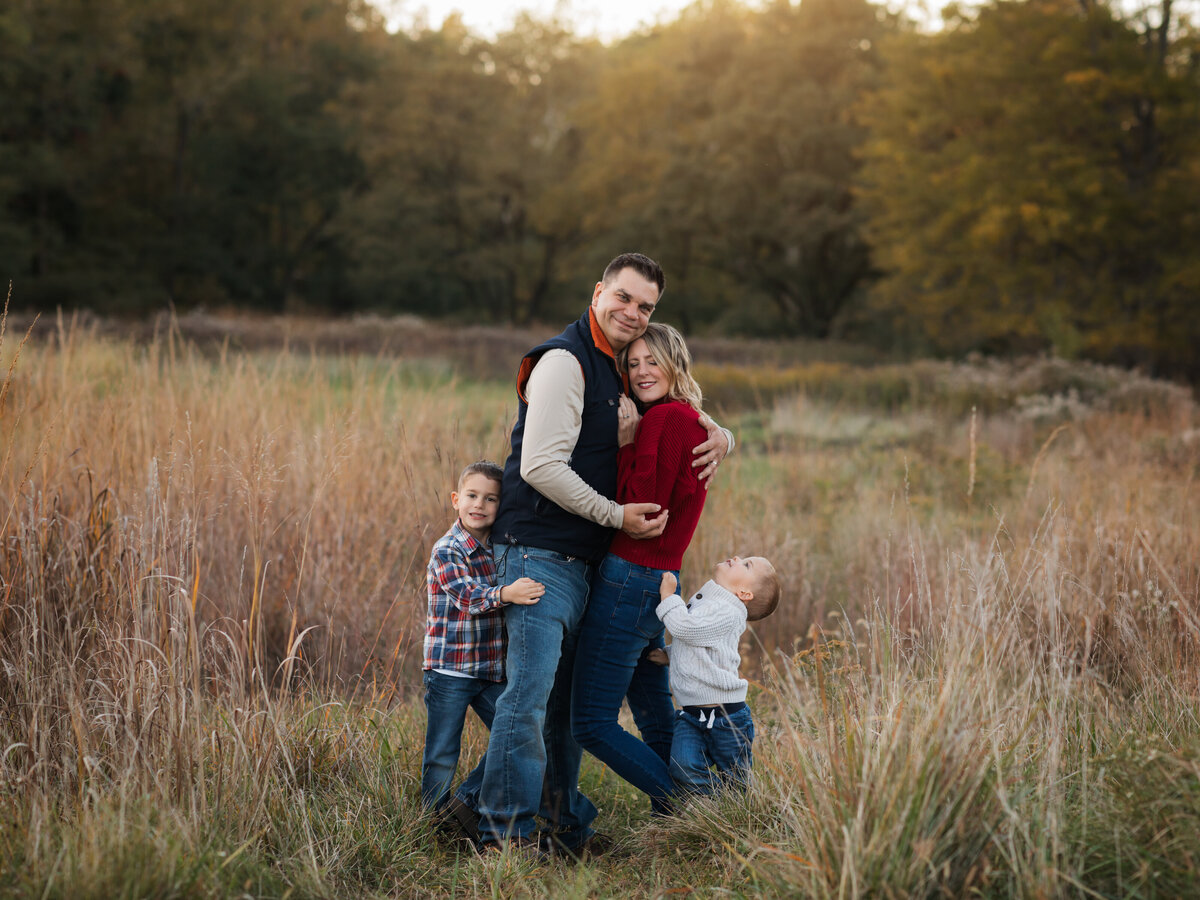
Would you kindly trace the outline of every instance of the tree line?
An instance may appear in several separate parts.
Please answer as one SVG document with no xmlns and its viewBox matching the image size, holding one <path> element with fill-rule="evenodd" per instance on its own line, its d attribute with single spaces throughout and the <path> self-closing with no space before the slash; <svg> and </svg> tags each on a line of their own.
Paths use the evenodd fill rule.
<svg viewBox="0 0 1200 900">
<path fill-rule="evenodd" d="M 1140 9 L 1092 0 L 1003 0 L 944 11 L 945 27 L 933 33 L 867 0 L 780 0 L 751 8 L 726 0 L 703 0 L 670 21 L 607 46 L 556 23 L 524 17 L 493 40 L 471 33 L 460 21 L 390 34 L 379 11 L 362 0 L 0 0 L 0 269 L 22 304 L 86 306 L 114 314 L 200 306 L 332 312 L 375 310 L 519 323 L 570 316 L 607 257 L 637 248 L 658 257 L 668 272 L 667 318 L 694 332 L 856 338 L 915 352 L 1048 352 L 1122 362 L 1195 378 L 1200 260 L 1200 37 L 1170 0 Z"/>
</svg>

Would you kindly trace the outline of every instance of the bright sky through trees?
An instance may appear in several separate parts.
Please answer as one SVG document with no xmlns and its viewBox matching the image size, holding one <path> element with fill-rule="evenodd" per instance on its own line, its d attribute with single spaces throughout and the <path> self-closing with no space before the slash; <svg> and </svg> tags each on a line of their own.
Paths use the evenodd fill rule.
<svg viewBox="0 0 1200 900">
<path fill-rule="evenodd" d="M 691 0 L 431 0 L 386 0 L 375 5 L 385 12 L 392 27 L 404 28 L 422 19 L 434 28 L 438 28 L 447 16 L 456 11 L 460 12 L 466 25 L 473 31 L 491 37 L 510 27 L 520 11 L 527 11 L 539 18 L 546 18 L 556 14 L 580 35 L 595 35 L 606 41 L 626 35 L 644 25 L 675 17 Z"/>
</svg>

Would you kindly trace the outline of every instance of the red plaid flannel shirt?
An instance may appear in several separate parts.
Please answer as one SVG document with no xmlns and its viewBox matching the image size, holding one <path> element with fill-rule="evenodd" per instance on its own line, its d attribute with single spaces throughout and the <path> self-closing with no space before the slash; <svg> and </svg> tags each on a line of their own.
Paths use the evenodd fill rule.
<svg viewBox="0 0 1200 900">
<path fill-rule="evenodd" d="M 505 636 L 499 586 L 495 586 L 495 571 L 490 547 L 477 542 L 456 520 L 448 532 L 434 545 L 427 569 L 428 601 L 427 623 L 423 649 L 423 670 L 447 669 L 495 682 L 504 681 Z"/>
</svg>

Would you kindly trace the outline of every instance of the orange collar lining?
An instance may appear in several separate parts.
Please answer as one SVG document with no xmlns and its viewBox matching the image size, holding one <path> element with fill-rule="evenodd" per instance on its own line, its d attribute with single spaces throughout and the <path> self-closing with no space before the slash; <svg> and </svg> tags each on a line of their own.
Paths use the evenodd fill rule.
<svg viewBox="0 0 1200 900">
<path fill-rule="evenodd" d="M 591 336 L 597 348 L 616 363 L 617 359 L 606 336 L 600 328 L 593 309 L 589 306 L 589 319 Z M 524 388 L 533 369 L 535 361 L 527 357 L 521 361 L 517 377 L 517 389 L 518 397 L 523 401 L 527 402 L 524 392 Z M 629 383 L 627 371 L 619 371 L 625 393 L 629 394 Z"/>
<path fill-rule="evenodd" d="M 595 343 L 598 348 L 612 359 L 616 360 L 616 354 L 612 349 L 606 336 L 599 325 L 593 307 L 589 306 L 589 318 L 591 334 Z"/>
</svg>

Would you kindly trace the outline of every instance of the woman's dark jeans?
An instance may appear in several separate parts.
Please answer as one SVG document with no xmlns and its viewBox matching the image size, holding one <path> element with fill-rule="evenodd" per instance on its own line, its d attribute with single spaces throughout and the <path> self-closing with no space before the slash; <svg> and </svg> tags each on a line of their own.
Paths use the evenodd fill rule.
<svg viewBox="0 0 1200 900">
<path fill-rule="evenodd" d="M 633 564 L 611 554 L 603 559 L 593 583 L 576 650 L 571 712 L 572 730 L 576 741 L 625 780 L 650 796 L 655 813 L 670 813 L 674 786 L 669 771 L 674 714 L 667 669 L 645 660 L 649 649 L 664 647 L 664 627 L 655 614 L 663 570 Z M 627 699 L 641 740 L 624 730 L 617 720 L 623 699 Z"/>
</svg>

